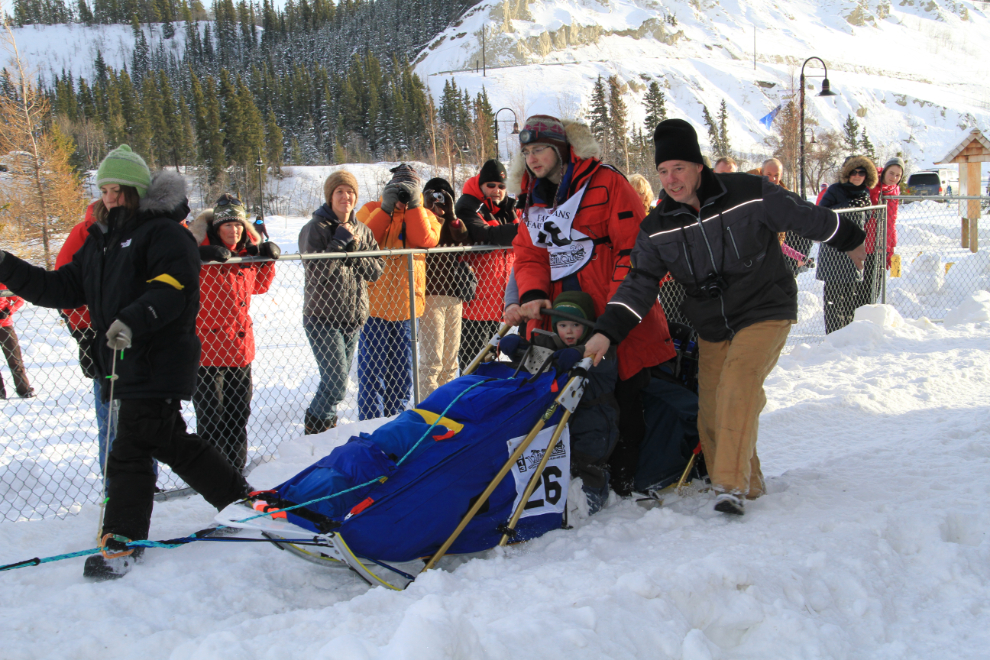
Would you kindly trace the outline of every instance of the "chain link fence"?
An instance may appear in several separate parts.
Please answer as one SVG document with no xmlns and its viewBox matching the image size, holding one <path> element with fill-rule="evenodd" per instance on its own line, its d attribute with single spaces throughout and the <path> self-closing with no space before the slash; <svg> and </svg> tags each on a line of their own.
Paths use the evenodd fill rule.
<svg viewBox="0 0 990 660">
<path fill-rule="evenodd" d="M 458 374 L 497 330 L 502 314 L 502 297 L 512 264 L 511 250 L 483 247 L 281 256 L 277 263 L 254 258 L 204 265 L 201 272 L 201 309 L 197 327 L 204 349 L 195 399 L 183 406 L 187 424 L 216 445 L 235 464 L 247 471 L 274 456 L 282 440 L 354 421 L 392 415 L 422 399 Z M 7 384 L 0 425 L 5 440 L 0 448 L 0 520 L 22 520 L 73 514 L 84 504 L 98 501 L 102 485 L 98 416 L 111 417 L 112 410 L 98 410 L 94 379 L 81 369 L 78 326 L 72 315 L 27 304 L 9 316 L 20 349 L 32 398 L 19 398 L 24 383 L 0 370 Z M 905 315 L 939 319 L 971 291 L 990 288 L 990 268 L 986 254 L 960 247 L 960 224 L 957 204 L 902 199 L 897 220 L 897 253 L 902 256 L 900 277 L 885 278 L 886 205 L 840 211 L 867 225 L 873 223 L 871 259 L 863 280 L 850 273 L 851 261 L 842 253 L 787 235 L 785 245 L 804 259 L 787 256 L 798 282 L 799 320 L 790 333 L 789 345 L 820 342 L 828 332 L 850 321 L 857 306 L 887 299 Z M 688 324 L 679 311 L 684 289 L 669 280 L 661 288 L 660 299 L 670 321 Z M 159 474 L 160 499 L 185 487 L 164 465 Z M 342 286 L 343 280 L 367 286 L 369 306 L 363 308 L 359 292 Z M 2 345 L 13 369 L 9 338 Z"/>
</svg>

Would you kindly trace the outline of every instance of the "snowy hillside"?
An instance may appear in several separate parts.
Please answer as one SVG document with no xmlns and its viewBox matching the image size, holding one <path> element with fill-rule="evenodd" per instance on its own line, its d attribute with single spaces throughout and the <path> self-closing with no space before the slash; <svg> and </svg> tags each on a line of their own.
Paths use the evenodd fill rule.
<svg viewBox="0 0 990 660">
<path fill-rule="evenodd" d="M 944 326 L 902 319 L 890 308 L 876 307 L 817 347 L 801 346 L 784 357 L 767 382 L 768 406 L 761 419 L 760 453 L 768 480 L 768 495 L 748 506 L 745 518 L 731 520 L 711 510 L 712 495 L 695 492 L 648 511 L 630 500 L 616 501 L 594 518 L 572 517 L 573 529 L 432 571 L 399 593 L 369 588 L 349 573 L 300 561 L 268 545 L 201 543 L 172 550 L 152 550 L 133 572 L 117 583 L 85 583 L 79 558 L 0 575 L 0 630 L 5 660 L 134 658 L 155 659 L 292 658 L 350 660 L 526 658 L 577 659 L 916 658 L 984 658 L 990 641 L 990 518 L 985 509 L 990 458 L 990 339 L 990 294 L 981 291 L 958 308 Z M 99 509 L 92 503 L 68 519 L 3 525 L 0 563 L 91 548 Z M 279 460 L 260 466 L 250 477 L 259 488 L 280 483 L 369 423 L 285 442 Z M 200 497 L 157 504 L 151 538 L 171 538 L 204 527 L 214 513 Z"/>
<path fill-rule="evenodd" d="M 417 59 L 417 72 L 426 79 L 436 99 L 450 77 L 473 94 L 486 87 L 495 108 L 508 107 L 523 115 L 540 112 L 577 117 L 586 110 L 595 78 L 615 74 L 625 84 L 631 122 L 642 125 L 642 97 L 650 81 L 659 81 L 667 97 L 668 115 L 686 117 L 702 128 L 702 103 L 714 112 L 724 98 L 730 114 L 729 133 L 735 150 L 758 157 L 767 153 L 762 140 L 770 133 L 758 120 L 791 95 L 806 57 L 819 56 L 827 62 L 832 89 L 841 95 L 833 99 L 815 99 L 821 79 L 809 79 L 807 111 L 823 128 L 838 129 L 848 114 L 856 114 L 882 157 L 903 149 L 911 158 L 912 169 L 927 167 L 944 155 L 970 127 L 990 130 L 990 92 L 984 83 L 990 75 L 989 3 L 947 0 L 907 0 L 874 4 L 849 0 L 799 0 L 782 5 L 773 0 L 483 0 L 426 46 Z M 45 79 L 63 70 L 90 77 L 97 49 L 112 67 L 128 65 L 133 41 L 130 26 L 29 26 L 15 30 L 21 51 Z M 158 27 L 144 28 L 152 51 L 162 44 L 166 54 L 181 55 L 184 30 L 164 41 Z M 473 70 L 481 67 L 483 29 L 487 76 Z M 753 66 L 754 28 L 757 65 Z"/>
<path fill-rule="evenodd" d="M 812 55 L 826 60 L 832 89 L 841 95 L 833 99 L 812 99 L 820 88 L 820 78 L 809 79 L 807 111 L 824 128 L 839 129 L 848 114 L 856 114 L 882 156 L 903 149 L 919 169 L 942 157 L 971 127 L 990 128 L 990 92 L 984 83 L 990 73 L 988 3 L 933 0 L 870 3 L 841 0 L 798 0 L 784 4 L 771 0 L 574 0 L 484 0 L 429 45 L 419 60 L 417 71 L 428 78 L 434 95 L 439 95 L 445 80 L 452 77 L 473 94 L 485 86 L 495 108 L 507 106 L 519 113 L 578 114 L 587 107 L 596 76 L 616 75 L 629 86 L 626 96 L 632 122 L 643 122 L 642 97 L 650 81 L 659 81 L 668 99 L 668 116 L 686 117 L 702 128 L 702 103 L 713 113 L 724 98 L 728 105 L 733 149 L 764 154 L 762 142 L 769 132 L 758 121 L 797 89 L 802 62 Z M 481 65 L 481 31 L 485 30 L 487 77 L 473 71 Z M 752 65 L 755 27 L 757 66 Z M 810 64 L 805 73 L 821 73 Z"/>
</svg>

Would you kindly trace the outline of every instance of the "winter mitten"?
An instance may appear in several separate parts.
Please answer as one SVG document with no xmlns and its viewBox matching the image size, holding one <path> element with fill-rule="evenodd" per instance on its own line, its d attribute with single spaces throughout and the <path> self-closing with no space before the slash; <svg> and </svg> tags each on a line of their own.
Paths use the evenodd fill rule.
<svg viewBox="0 0 990 660">
<path fill-rule="evenodd" d="M 381 210 L 390 215 L 392 214 L 396 203 L 399 201 L 400 188 L 398 184 L 389 183 L 384 188 L 382 193 Z"/>
<path fill-rule="evenodd" d="M 232 252 L 225 247 L 221 246 L 208 245 L 206 246 L 200 246 L 199 251 L 202 262 L 225 262 L 232 257 Z"/>
<path fill-rule="evenodd" d="M 583 357 L 582 352 L 573 347 L 569 347 L 556 351 L 553 355 L 557 364 L 557 374 L 559 375 L 570 371 Z"/>
<path fill-rule="evenodd" d="M 511 359 L 521 350 L 524 351 L 529 347 L 529 343 L 520 334 L 511 334 L 505 336 L 499 341 L 498 348 L 499 352 L 507 356 Z"/>
<path fill-rule="evenodd" d="M 510 217 L 514 212 L 516 205 L 516 200 L 511 197 L 506 197 L 503 203 L 503 207 L 508 213 Z"/>
<path fill-rule="evenodd" d="M 10 316 L 10 311 L 5 309 L 6 310 L 0 310 L 0 320 L 5 320 L 9 318 Z"/>
<path fill-rule="evenodd" d="M 113 321 L 106 334 L 107 340 L 107 346 L 114 351 L 127 349 L 131 347 L 133 334 L 129 326 L 118 319 Z"/>
<path fill-rule="evenodd" d="M 355 238 L 352 232 L 346 225 L 341 224 L 336 226 L 333 236 L 328 246 L 335 252 L 353 251 L 353 248 L 347 249 L 352 244 L 356 244 Z"/>
<path fill-rule="evenodd" d="M 270 241 L 266 241 L 259 246 L 259 256 L 277 260 L 280 257 L 281 253 L 280 247 L 275 243 Z"/>
</svg>

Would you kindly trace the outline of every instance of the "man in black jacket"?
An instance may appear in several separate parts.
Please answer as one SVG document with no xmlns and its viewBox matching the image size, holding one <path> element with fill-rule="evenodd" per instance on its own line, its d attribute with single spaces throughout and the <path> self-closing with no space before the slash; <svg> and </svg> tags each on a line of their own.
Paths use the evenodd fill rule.
<svg viewBox="0 0 990 660">
<path fill-rule="evenodd" d="M 666 196 L 644 220 L 631 257 L 633 268 L 607 305 L 585 350 L 597 362 L 613 342 L 620 342 L 646 314 L 658 296 L 660 280 L 668 273 L 687 290 L 681 309 L 699 335 L 699 435 L 716 496 L 715 510 L 742 515 L 744 498 L 755 499 L 765 491 L 756 448 L 759 414 L 765 405 L 764 380 L 775 365 L 790 328 L 797 318 L 797 284 L 783 260 L 776 233 L 791 230 L 846 252 L 860 270 L 863 266 L 865 232 L 829 210 L 812 205 L 763 177 L 744 174 L 715 174 L 704 164 L 694 129 L 682 119 L 661 121 L 655 132 L 655 161 Z"/>
<path fill-rule="evenodd" d="M 134 558 L 125 543 L 148 538 L 155 483 L 153 458 L 170 465 L 175 473 L 219 509 L 245 496 L 249 489 L 243 477 L 212 447 L 197 436 L 188 434 L 180 412 L 180 400 L 190 400 L 195 387 L 201 346 L 194 330 L 199 306 L 200 257 L 192 234 L 178 223 L 188 214 L 184 180 L 177 173 L 161 172 L 150 178 L 146 191 L 134 208 L 113 205 L 103 219 L 91 225 L 87 240 L 70 262 L 56 271 L 47 271 L 0 250 L 0 275 L 10 289 L 36 305 L 55 308 L 89 307 L 93 330 L 108 341 L 93 343 L 93 361 L 107 400 L 112 386 L 114 398 L 121 400 L 117 432 L 106 467 L 107 501 L 102 531 L 104 553 L 88 557 L 83 575 L 98 579 L 118 578 L 128 571 Z M 124 186 L 118 177 L 106 185 L 101 184 L 102 164 L 96 180 L 105 196 L 120 194 Z"/>
</svg>

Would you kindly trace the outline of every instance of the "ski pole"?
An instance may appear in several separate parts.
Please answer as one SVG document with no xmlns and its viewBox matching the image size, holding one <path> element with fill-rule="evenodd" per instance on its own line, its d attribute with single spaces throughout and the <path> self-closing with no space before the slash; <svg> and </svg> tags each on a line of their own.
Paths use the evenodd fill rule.
<svg viewBox="0 0 990 660">
<path fill-rule="evenodd" d="M 508 333 L 512 326 L 506 323 L 503 323 L 496 335 L 486 344 L 482 350 L 461 375 L 467 375 L 474 372 L 476 369 L 488 355 L 493 348 L 497 347 L 498 341 Z"/>
<path fill-rule="evenodd" d="M 532 494 L 541 478 L 552 451 L 555 448 L 572 412 L 565 409 L 539 464 L 529 481 L 521 499 L 507 525 L 498 545 L 503 547 L 507 544 L 510 536 L 514 536 L 515 528 Z"/>
<path fill-rule="evenodd" d="M 115 349 L 112 353 L 112 362 L 111 375 L 108 377 L 110 381 L 109 403 L 108 408 L 107 425 L 103 461 L 103 469 L 102 490 L 98 523 L 98 528 L 97 541 L 99 546 L 103 547 L 103 525 L 105 510 L 107 499 L 107 472 L 111 441 L 110 440 L 111 430 L 113 426 L 113 415 L 114 385 L 117 378 L 115 371 L 117 353 Z"/>
</svg>

